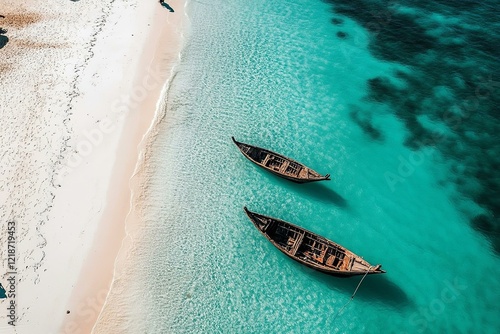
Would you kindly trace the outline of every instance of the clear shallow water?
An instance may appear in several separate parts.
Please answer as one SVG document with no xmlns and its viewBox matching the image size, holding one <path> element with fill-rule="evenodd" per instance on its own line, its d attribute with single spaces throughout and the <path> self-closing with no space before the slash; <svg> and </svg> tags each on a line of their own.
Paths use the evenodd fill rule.
<svg viewBox="0 0 500 334">
<path fill-rule="evenodd" d="M 495 240 L 487 230 L 481 233 L 469 223 L 478 217 L 495 232 L 494 200 L 487 202 L 477 199 L 486 190 L 484 180 L 469 173 L 475 166 L 469 157 L 483 158 L 484 169 L 494 165 L 494 153 L 488 160 L 468 137 L 495 143 L 493 132 L 480 126 L 496 128 L 496 120 L 487 107 L 496 104 L 493 94 L 481 101 L 481 109 L 489 118 L 469 116 L 458 131 L 442 120 L 435 110 L 461 103 L 470 78 L 468 64 L 487 72 L 493 62 L 485 54 L 461 52 L 470 59 L 457 65 L 453 76 L 435 71 L 443 65 L 426 53 L 439 51 L 440 42 L 429 44 L 422 32 L 416 46 L 403 44 L 385 30 L 397 29 L 389 24 L 370 34 L 370 18 L 358 14 L 366 4 L 361 1 L 357 12 L 346 2 L 296 1 L 235 1 L 191 2 L 189 9 L 192 29 L 171 91 L 166 116 L 160 125 L 148 169 L 144 235 L 135 243 L 141 247 L 131 282 L 130 294 L 139 302 L 129 308 L 129 331 L 155 333 L 420 333 L 496 333 L 500 327 L 498 297 L 499 260 L 494 251 Z M 349 299 L 360 279 L 337 279 L 309 270 L 285 257 L 257 232 L 241 209 L 245 205 L 255 211 L 286 219 L 338 242 L 375 264 L 382 263 L 387 275 L 367 277 L 354 299 L 337 318 L 337 313 Z M 248 162 L 230 141 L 230 137 L 279 151 L 333 177 L 329 183 L 297 185 L 271 175 Z M 453 7 L 426 2 L 417 9 L 402 2 L 389 13 L 397 21 L 404 12 L 405 24 L 432 25 L 417 13 L 439 9 L 433 17 L 452 42 L 468 36 L 450 31 L 447 22 L 460 26 L 464 21 L 480 30 L 482 10 L 463 17 Z M 423 141 L 428 129 L 447 134 L 430 143 Z M 494 192 L 496 173 L 488 171 L 489 187 Z M 372 2 L 365 10 L 380 11 L 387 7 Z M 450 147 L 469 154 L 460 155 L 450 152 Z M 497 151 L 498 144 L 486 148 Z"/>
</svg>

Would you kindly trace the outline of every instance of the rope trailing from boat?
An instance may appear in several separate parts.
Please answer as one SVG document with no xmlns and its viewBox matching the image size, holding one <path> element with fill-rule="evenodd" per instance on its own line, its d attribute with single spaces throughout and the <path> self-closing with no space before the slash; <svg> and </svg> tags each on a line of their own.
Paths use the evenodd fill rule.
<svg viewBox="0 0 500 334">
<path fill-rule="evenodd" d="M 357 292 L 363 281 L 373 266 L 370 266 L 358 284 L 350 299 L 349 300 L 337 313 L 334 318 L 333 321 L 337 320 L 336 319 L 343 311 L 354 298 Z"/>
</svg>

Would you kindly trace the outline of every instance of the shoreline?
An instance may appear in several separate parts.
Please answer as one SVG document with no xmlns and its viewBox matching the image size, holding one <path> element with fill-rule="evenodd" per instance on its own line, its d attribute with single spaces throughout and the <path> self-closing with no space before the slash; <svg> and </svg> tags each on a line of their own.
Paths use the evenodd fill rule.
<svg viewBox="0 0 500 334">
<path fill-rule="evenodd" d="M 115 0 L 100 0 L 48 2 L 5 0 L 0 5 L 0 24 L 2 39 L 0 47 L 0 85 L 2 89 L 0 115 L 5 124 L 0 141 L 0 146 L 4 149 L 0 155 L 0 242 L 0 282 L 15 290 L 15 294 L 0 300 L 3 305 L 15 303 L 15 310 L 0 310 L 0 327 L 4 333 L 87 333 L 91 331 L 107 297 L 116 269 L 116 259 L 126 235 L 125 222 L 129 213 L 134 189 L 129 183 L 142 159 L 144 141 L 157 117 L 156 113 L 173 67 L 178 61 L 182 44 L 185 0 L 173 0 L 169 2 L 176 12 L 171 12 L 156 1 L 144 3 L 139 0 L 132 0 L 122 3 Z M 8 242 L 15 247 L 15 257 L 7 247 Z M 16 232 L 9 234 L 7 228 L 13 226 Z M 15 270 L 15 279 L 9 276 Z"/>
<path fill-rule="evenodd" d="M 137 177 L 137 173 L 144 161 L 144 149 L 151 136 L 163 98 L 168 91 L 174 68 L 178 61 L 182 47 L 182 29 L 175 25 L 183 21 L 185 13 L 177 4 L 185 5 L 184 1 L 172 1 L 169 3 L 177 9 L 173 14 L 155 2 L 148 35 L 139 59 L 133 81 L 131 95 L 139 100 L 131 104 L 129 113 L 125 118 L 119 141 L 111 179 L 108 188 L 106 204 L 90 250 L 84 264 L 68 306 L 68 310 L 73 309 L 78 312 L 66 317 L 61 328 L 61 333 L 73 333 L 77 332 L 88 333 L 93 332 L 104 308 L 112 288 L 115 276 L 120 267 L 118 257 L 126 246 L 127 230 L 130 224 L 137 225 L 137 219 L 134 215 L 134 196 L 141 184 Z M 96 262 L 94 256 L 99 258 Z"/>
</svg>

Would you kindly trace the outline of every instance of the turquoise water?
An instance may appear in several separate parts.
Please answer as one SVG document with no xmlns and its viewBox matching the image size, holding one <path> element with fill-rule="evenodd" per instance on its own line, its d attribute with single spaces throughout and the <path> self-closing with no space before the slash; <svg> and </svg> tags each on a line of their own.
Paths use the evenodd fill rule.
<svg viewBox="0 0 500 334">
<path fill-rule="evenodd" d="M 500 328 L 498 280 L 500 269 L 496 246 L 495 198 L 480 197 L 489 188 L 494 194 L 498 175 L 489 170 L 487 187 L 482 178 L 469 172 L 483 158 L 483 169 L 496 165 L 494 130 L 498 123 L 487 107 L 496 104 L 494 93 L 479 102 L 489 129 L 481 128 L 481 117 L 464 117 L 459 131 L 440 119 L 436 109 L 460 105 L 465 98 L 472 76 L 470 68 L 475 66 L 478 76 L 488 72 L 494 62 L 479 46 L 469 60 L 456 60 L 451 52 L 436 55 L 441 44 L 437 38 L 445 36 L 451 45 L 466 45 L 464 31 L 455 32 L 450 25 L 463 25 L 479 31 L 481 11 L 470 12 L 473 17 L 459 17 L 460 10 L 428 2 L 415 7 L 404 1 L 389 7 L 382 3 L 360 1 L 355 9 L 346 1 L 191 1 L 188 9 L 191 25 L 184 52 L 169 94 L 165 119 L 160 123 L 147 170 L 144 236 L 135 242 L 141 256 L 130 283 L 135 302 L 129 311 L 129 332 L 174 333 L 497 333 Z M 361 278 L 342 279 L 319 274 L 287 258 L 261 236 L 242 211 L 244 204 L 254 211 L 285 219 L 330 238 L 375 264 L 381 263 L 388 274 L 367 277 L 352 302 L 340 313 Z M 239 140 L 275 150 L 311 166 L 322 174 L 330 173 L 333 181 L 299 186 L 269 174 L 247 161 L 230 141 L 233 135 Z M 400 42 L 395 32 L 413 35 L 411 42 Z M 490 142 L 488 156 L 481 156 L 483 142 Z M 426 143 L 423 133 L 440 133 Z M 447 75 L 441 72 L 452 69 L 456 62 L 455 72 Z M 439 62 L 447 56 L 448 68 Z M 462 51 L 457 57 L 466 57 L 469 53 Z"/>
</svg>

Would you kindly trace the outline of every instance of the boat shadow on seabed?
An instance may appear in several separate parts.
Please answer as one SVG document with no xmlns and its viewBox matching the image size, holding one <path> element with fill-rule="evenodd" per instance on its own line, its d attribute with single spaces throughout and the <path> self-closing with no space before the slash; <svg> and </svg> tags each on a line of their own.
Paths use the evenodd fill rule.
<svg viewBox="0 0 500 334">
<path fill-rule="evenodd" d="M 315 182 L 314 183 L 302 184 L 295 183 L 272 174 L 262 171 L 263 177 L 266 177 L 280 183 L 280 186 L 284 187 L 288 190 L 302 194 L 316 200 L 333 204 L 341 208 L 345 209 L 349 209 L 349 204 L 346 199 L 332 189 L 327 185 Z"/>
<path fill-rule="evenodd" d="M 392 307 L 399 308 L 409 306 L 413 303 L 412 302 L 403 290 L 389 279 L 387 277 L 386 275 L 371 275 L 364 280 L 360 286 L 357 292 L 355 299 L 369 300 L 371 302 L 376 302 L 383 303 Z M 361 276 L 355 277 L 345 278 L 329 276 L 318 272 L 312 269 L 297 264 L 299 269 L 313 279 L 326 285 L 329 289 L 337 291 L 345 292 L 346 301 L 348 300 L 355 290 L 361 279 Z"/>
</svg>

